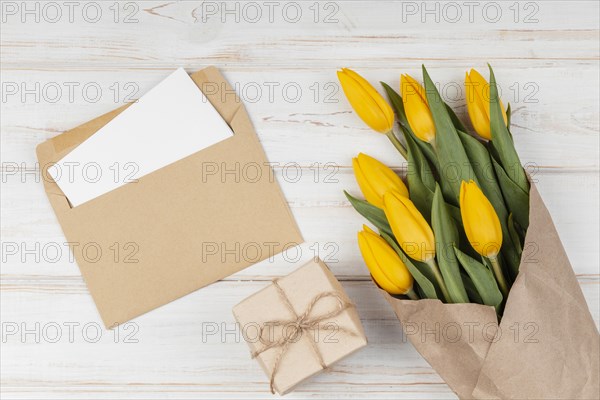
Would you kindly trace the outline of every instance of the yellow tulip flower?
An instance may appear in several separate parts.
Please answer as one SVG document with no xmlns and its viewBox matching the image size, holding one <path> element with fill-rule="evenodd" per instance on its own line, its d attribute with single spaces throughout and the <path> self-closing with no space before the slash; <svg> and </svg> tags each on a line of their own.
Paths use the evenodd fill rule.
<svg viewBox="0 0 600 400">
<path fill-rule="evenodd" d="M 491 141 L 490 114 L 490 86 L 484 77 L 474 69 L 472 69 L 466 73 L 465 82 L 467 108 L 470 119 L 475 130 L 480 136 Z M 506 112 L 501 100 L 500 105 L 505 125 L 507 122 L 507 117 Z"/>
<path fill-rule="evenodd" d="M 431 269 L 439 286 L 445 301 L 450 302 L 451 298 L 440 270 L 435 260 L 435 239 L 433 231 L 423 216 L 409 198 L 401 195 L 398 191 L 390 190 L 383 196 L 384 207 L 384 211 L 396 239 L 404 252 L 410 257 L 418 261 L 427 263 Z"/>
<path fill-rule="evenodd" d="M 497 257 L 501 247 L 503 238 L 502 231 L 499 219 L 492 205 L 474 181 L 468 183 L 462 180 L 460 192 L 460 211 L 466 235 L 473 248 L 481 255 L 488 258 L 491 262 L 494 274 L 501 290 L 506 299 L 508 292 L 508 286 Z"/>
<path fill-rule="evenodd" d="M 380 287 L 390 294 L 399 295 L 408 295 L 413 298 L 414 292 L 412 291 L 413 283 L 413 278 L 406 266 L 399 256 L 385 240 L 366 226 L 362 226 L 364 230 L 358 233 L 358 241 L 360 250 L 366 264 L 374 279 Z"/>
<path fill-rule="evenodd" d="M 394 113 L 391 107 L 377 91 L 372 85 L 357 73 L 347 68 L 342 68 L 342 71 L 337 71 L 337 75 L 343 90 L 351 106 L 362 120 L 372 129 L 380 133 L 387 133 L 392 131 L 394 120 Z"/>
<path fill-rule="evenodd" d="M 384 211 L 395 237 L 402 248 L 407 255 L 416 260 L 429 263 L 435 256 L 435 240 L 433 232 L 425 219 L 410 199 L 394 189 L 386 193 L 383 198 L 384 206 Z"/>
<path fill-rule="evenodd" d="M 469 182 L 462 181 L 460 192 L 460 210 L 463 223 L 467 237 L 473 248 L 481 255 L 487 257 L 494 257 L 499 253 L 502 243 L 502 232 L 499 219 L 492 205 L 475 182 L 472 180 Z"/>
<path fill-rule="evenodd" d="M 383 208 L 383 196 L 388 190 L 395 189 L 403 195 L 408 197 L 409 193 L 407 188 L 399 176 L 393 170 L 374 158 L 360 152 L 358 157 L 352 159 L 352 163 L 356 180 L 363 194 L 368 202 L 377 207 Z"/>
<path fill-rule="evenodd" d="M 406 116 L 412 130 L 417 137 L 422 140 L 430 143 L 435 140 L 436 130 L 432 115 L 429 108 L 425 90 L 417 81 L 408 75 L 404 74 L 401 77 L 401 90 Z"/>
</svg>

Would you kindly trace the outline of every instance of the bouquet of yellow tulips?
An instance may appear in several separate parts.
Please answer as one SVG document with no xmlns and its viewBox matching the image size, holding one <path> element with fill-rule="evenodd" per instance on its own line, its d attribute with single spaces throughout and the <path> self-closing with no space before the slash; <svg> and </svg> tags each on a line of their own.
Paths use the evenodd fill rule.
<svg viewBox="0 0 600 400">
<path fill-rule="evenodd" d="M 379 229 L 379 235 L 366 227 L 359 235 L 359 245 L 367 266 L 378 285 L 392 295 L 405 295 L 412 299 L 439 299 L 447 303 L 478 303 L 493 306 L 501 313 L 512 281 L 516 278 L 526 230 L 528 226 L 529 184 L 516 152 L 507 123 L 508 116 L 498 96 L 492 68 L 490 85 L 475 69 L 466 75 L 467 102 L 472 124 L 479 136 L 472 136 L 441 97 L 424 67 L 425 88 L 407 74 L 401 77 L 401 96 L 388 85 L 384 85 L 392 106 L 362 77 L 349 69 L 343 69 L 338 75 L 344 91 L 357 114 L 372 128 L 387 135 L 408 162 L 407 186 L 394 172 L 376 159 L 361 153 L 353 161 L 355 176 L 366 200 L 362 201 L 346 193 L 348 198 L 357 210 Z M 394 130 L 396 115 L 402 140 L 398 138 Z"/>
<path fill-rule="evenodd" d="M 405 180 L 377 159 L 362 153 L 352 160 L 353 170 L 364 200 L 345 192 L 352 206 L 376 228 L 365 227 L 358 234 L 358 245 L 373 280 L 383 292 L 407 331 L 410 325 L 411 342 L 461 398 L 575 398 L 598 394 L 599 351 L 597 330 L 549 215 L 534 185 L 530 183 L 517 154 L 510 128 L 510 104 L 505 108 L 499 97 L 493 69 L 489 67 L 490 82 L 473 69 L 465 77 L 466 104 L 474 134 L 470 132 L 449 106 L 442 99 L 427 71 L 423 66 L 423 86 L 409 74 L 400 76 L 400 94 L 383 82 L 389 102 L 368 82 L 354 71 L 345 68 L 337 72 L 342 88 L 356 114 L 373 130 L 386 135 L 409 165 Z M 513 329 L 516 324 L 531 324 L 547 342 L 537 347 L 502 338 L 502 328 Z M 579 327 L 576 336 L 563 322 L 574 317 L 585 327 Z M 448 338 L 443 329 L 449 324 L 460 329 L 458 337 Z M 514 365 L 531 365 L 533 360 L 539 361 L 526 373 L 516 374 Z M 428 332 L 438 330 L 435 342 L 423 340 L 423 331 Z M 589 378 L 594 372 L 597 379 L 583 379 L 576 374 L 583 370 Z M 569 364 L 574 371 L 564 373 L 564 363 Z M 556 338 L 564 341 L 557 346 Z"/>
</svg>

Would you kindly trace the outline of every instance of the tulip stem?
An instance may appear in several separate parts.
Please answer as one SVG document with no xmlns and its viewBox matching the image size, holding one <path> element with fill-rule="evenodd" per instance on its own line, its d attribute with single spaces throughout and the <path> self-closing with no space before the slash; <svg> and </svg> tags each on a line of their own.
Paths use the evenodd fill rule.
<svg viewBox="0 0 600 400">
<path fill-rule="evenodd" d="M 405 295 L 409 297 L 412 300 L 420 300 L 419 296 L 416 293 L 413 289 L 412 287 Z"/>
<path fill-rule="evenodd" d="M 442 294 L 444 298 L 447 303 L 451 303 L 451 299 L 449 293 L 442 276 L 438 266 L 434 258 L 433 258 L 426 262 L 430 267 L 431 267 L 438 284 L 439 284 Z"/>
<path fill-rule="evenodd" d="M 494 274 L 499 285 L 505 301 L 508 295 L 508 287 L 505 279 L 500 265 L 496 256 L 492 257 L 488 257 L 492 265 Z"/>
<path fill-rule="evenodd" d="M 407 151 L 406 149 L 398 139 L 394 133 L 392 129 L 385 134 L 394 146 L 406 160 L 408 160 L 408 156 Z"/>
</svg>

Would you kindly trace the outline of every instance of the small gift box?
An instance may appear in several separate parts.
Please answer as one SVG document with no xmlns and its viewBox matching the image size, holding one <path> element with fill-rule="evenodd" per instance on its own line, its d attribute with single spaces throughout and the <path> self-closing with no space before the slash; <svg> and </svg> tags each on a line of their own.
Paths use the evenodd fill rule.
<svg viewBox="0 0 600 400">
<path fill-rule="evenodd" d="M 310 262 L 288 275 L 274 280 L 272 284 L 244 300 L 233 308 L 233 313 L 252 352 L 252 357 L 256 358 L 270 380 L 271 393 L 277 392 L 282 395 L 288 392 L 304 380 L 318 373 L 342 358 L 365 346 L 367 342 L 357 311 L 334 276 L 321 260 Z"/>
</svg>

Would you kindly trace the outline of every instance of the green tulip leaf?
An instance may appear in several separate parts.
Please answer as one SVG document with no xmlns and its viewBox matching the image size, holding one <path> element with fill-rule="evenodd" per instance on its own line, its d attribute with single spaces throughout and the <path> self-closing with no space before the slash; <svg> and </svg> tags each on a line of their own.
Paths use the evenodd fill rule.
<svg viewBox="0 0 600 400">
<path fill-rule="evenodd" d="M 503 196 L 510 211 L 514 216 L 515 220 L 522 228 L 526 230 L 529 224 L 529 195 L 521 189 L 521 187 L 510 178 L 502 166 L 492 157 L 493 166 L 498 178 L 498 182 L 502 190 Z"/>
<path fill-rule="evenodd" d="M 436 290 L 437 295 L 439 296 L 440 300 L 443 299 L 443 295 L 435 276 L 434 272 L 431 267 L 431 266 L 423 262 L 418 261 L 413 259 L 410 259 L 413 265 L 432 283 Z"/>
<path fill-rule="evenodd" d="M 429 190 L 423 183 L 420 178 L 420 176 L 409 168 L 407 178 L 409 189 L 410 198 L 421 213 L 425 217 L 428 222 L 430 221 L 431 205 L 433 200 L 433 194 Z"/>
<path fill-rule="evenodd" d="M 418 209 L 428 222 L 430 222 L 431 204 L 433 199 L 433 195 L 424 185 L 421 181 L 419 176 L 409 171 L 410 176 L 408 179 L 410 198 Z"/>
<path fill-rule="evenodd" d="M 457 226 L 462 226 L 462 217 L 460 212 L 460 208 L 446 203 L 447 210 Z"/>
<path fill-rule="evenodd" d="M 384 232 L 380 232 L 381 235 L 396 252 L 405 264 L 421 290 L 421 298 L 435 299 L 439 298 L 437 294 L 436 289 L 431 280 L 427 277 L 414 265 L 412 260 L 407 256 L 403 252 L 391 235 L 389 235 Z"/>
<path fill-rule="evenodd" d="M 435 178 L 429 164 L 426 159 L 421 149 L 416 142 L 418 139 L 413 138 L 410 134 L 405 134 L 405 139 L 409 148 L 409 169 L 411 164 L 413 164 L 413 168 L 415 168 L 415 172 L 418 172 L 420 178 L 423 183 L 432 194 L 434 193 L 436 183 Z"/>
<path fill-rule="evenodd" d="M 437 185 L 432 206 L 432 227 L 435 235 L 436 255 L 441 273 L 448 290 L 451 299 L 453 303 L 468 303 L 469 301 L 465 288 L 460 275 L 460 268 L 459 263 L 453 250 L 453 247 L 458 245 L 459 239 L 458 231 L 441 193 L 441 189 Z"/>
<path fill-rule="evenodd" d="M 404 131 L 405 139 L 409 148 L 409 153 L 411 147 L 415 159 L 412 163 L 409 155 L 409 172 L 408 179 L 410 188 L 410 182 L 411 164 L 418 165 L 419 177 L 421 182 L 416 182 L 418 186 L 415 190 L 419 192 L 421 197 L 425 196 L 428 206 L 423 210 L 419 209 L 426 217 L 427 221 L 430 222 L 431 204 L 433 197 L 433 192 L 435 191 L 436 177 L 427 160 L 431 158 L 427 155 L 427 151 L 432 153 L 435 160 L 437 163 L 433 149 L 429 144 L 419 139 L 410 131 Z M 451 193 L 450 183 L 445 180 L 440 180 L 439 184 L 442 188 L 442 193 Z M 437 171 L 440 165 L 434 165 Z M 426 191 L 420 187 L 425 185 Z M 412 198 L 412 190 L 411 192 L 411 200 Z"/>
<path fill-rule="evenodd" d="M 367 201 L 358 199 L 349 194 L 348 192 L 344 191 L 345 195 L 357 212 L 363 216 L 380 230 L 389 234 L 392 235 L 392 231 L 387 219 L 383 210 L 367 202 Z"/>
<path fill-rule="evenodd" d="M 488 65 L 490 72 L 490 126 L 492 141 L 494 146 L 497 150 L 500 162 L 504 169 L 512 179 L 525 193 L 529 193 L 529 184 L 514 145 L 513 139 L 504 121 L 500 104 L 500 100 L 497 88 L 495 76 L 491 65 Z"/>
<path fill-rule="evenodd" d="M 511 105 L 510 103 L 507 103 L 506 113 L 507 115 L 507 128 L 509 131 L 510 134 L 511 118 L 512 112 Z M 512 133 L 511 136 L 512 138 Z"/>
<path fill-rule="evenodd" d="M 461 212 L 460 213 L 460 208 L 447 203 L 446 204 L 447 209 L 454 222 L 458 232 L 458 240 L 457 244 L 460 248 L 463 244 L 468 244 L 469 242 L 464 229 Z M 472 254 L 474 257 L 478 254 L 473 248 L 470 244 L 467 247 L 469 253 L 467 254 Z"/>
<path fill-rule="evenodd" d="M 466 290 L 469 298 L 471 302 L 479 304 L 483 304 L 483 301 L 476 288 L 470 277 L 465 272 L 461 271 L 461 276 Z"/>
<path fill-rule="evenodd" d="M 503 298 L 502 294 L 492 272 L 485 266 L 461 251 L 455 247 L 454 250 L 456 256 L 471 279 L 484 305 L 494 306 L 498 310 L 502 302 Z"/>
<path fill-rule="evenodd" d="M 406 134 L 407 147 L 408 151 L 408 167 L 407 178 L 410 197 L 413 202 L 419 211 L 424 215 L 428 222 L 430 222 L 431 209 L 431 205 L 433 198 L 433 190 L 429 187 L 435 188 L 435 182 L 430 168 L 419 148 L 410 135 Z"/>
<path fill-rule="evenodd" d="M 442 99 L 435 85 L 431 79 L 425 67 L 423 66 L 423 76 L 428 103 L 436 129 L 435 147 L 440 167 L 439 171 L 441 181 L 447 181 L 448 185 L 441 187 L 444 191 L 444 196 L 449 203 L 458 206 L 459 202 L 460 185 L 462 181 L 476 180 L 470 163 L 447 109 L 446 105 Z"/>
<path fill-rule="evenodd" d="M 447 104 L 446 105 L 446 109 L 455 128 L 459 131 L 467 132 L 465 131 L 467 131 L 464 125 L 460 120 L 452 108 Z"/>
<path fill-rule="evenodd" d="M 380 82 L 386 92 L 392 107 L 397 115 L 399 124 L 404 128 L 410 129 L 404 108 L 403 101 L 400 95 L 392 88 L 384 82 Z"/>
<path fill-rule="evenodd" d="M 418 284 L 418 282 L 415 282 L 416 290 L 415 290 L 420 298 L 422 299 L 426 299 L 427 297 L 425 293 Z"/>
<path fill-rule="evenodd" d="M 508 218 L 508 229 L 510 234 L 510 238 L 513 243 L 519 254 L 522 254 L 522 249 L 523 241 L 520 236 L 515 226 L 515 222 L 513 218 L 513 214 L 511 213 Z"/>
</svg>

